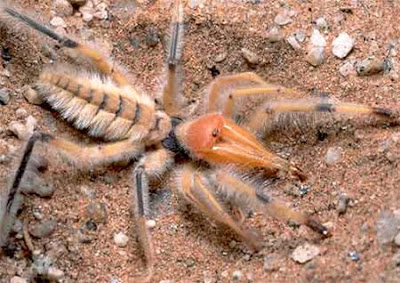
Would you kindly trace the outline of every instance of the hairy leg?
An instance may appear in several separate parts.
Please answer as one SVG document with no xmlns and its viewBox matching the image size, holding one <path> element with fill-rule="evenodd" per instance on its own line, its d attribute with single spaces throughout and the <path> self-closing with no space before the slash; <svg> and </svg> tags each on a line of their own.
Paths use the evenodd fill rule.
<svg viewBox="0 0 400 283">
<path fill-rule="evenodd" d="M 164 149 L 159 149 L 143 157 L 134 168 L 133 173 L 133 214 L 135 219 L 138 239 L 138 241 L 143 251 L 146 261 L 146 275 L 137 280 L 141 282 L 150 281 L 153 273 L 153 267 L 155 262 L 155 258 L 153 244 L 151 239 L 151 235 L 146 223 L 150 218 L 149 195 L 149 187 L 148 183 L 150 179 L 161 177 L 172 164 L 173 162 L 173 157 L 171 153 Z"/>
<path fill-rule="evenodd" d="M 84 146 L 62 139 L 54 137 L 48 134 L 38 133 L 34 133 L 29 139 L 26 145 L 20 162 L 9 188 L 6 206 L 4 211 L 0 211 L 0 216 L 3 216 L 0 220 L 0 246 L 6 246 L 9 233 L 14 221 L 15 215 L 21 204 L 20 188 L 21 182 L 28 167 L 31 161 L 31 158 L 37 143 L 45 144 L 59 153 L 76 167 L 82 169 L 89 169 L 97 166 L 110 164 L 117 161 L 131 160 L 143 152 L 143 145 L 135 144 L 127 140 L 103 145 Z"/>
<path fill-rule="evenodd" d="M 202 212 L 212 219 L 227 226 L 240 236 L 251 249 L 256 251 L 260 249 L 260 244 L 254 235 L 242 229 L 238 223 L 229 215 L 220 203 L 211 192 L 210 184 L 208 184 L 207 178 L 199 172 L 197 172 L 189 166 L 186 166 L 183 170 L 179 186 L 179 190 L 186 200 Z"/>
<path fill-rule="evenodd" d="M 111 77 L 117 84 L 122 85 L 127 85 L 129 84 L 128 80 L 121 70 L 120 70 L 115 66 L 99 51 L 84 44 L 82 44 L 67 37 L 60 35 L 29 17 L 17 11 L 10 7 L 2 6 L 1 8 L 3 12 L 16 19 L 25 23 L 30 27 L 47 36 L 55 40 L 59 43 L 61 47 L 69 48 L 76 51 L 82 55 L 90 59 L 93 65 L 98 71 Z"/>
<path fill-rule="evenodd" d="M 183 21 L 183 6 L 180 0 L 175 0 L 175 9 L 172 21 L 172 32 L 170 40 L 170 44 L 168 52 L 167 81 L 163 93 L 163 105 L 168 115 L 173 116 L 178 115 L 181 110 L 182 104 L 182 97 L 180 81 L 180 64 L 181 54 L 183 43 L 184 24 Z"/>
<path fill-rule="evenodd" d="M 249 206 L 260 210 L 270 215 L 287 221 L 291 220 L 303 225 L 305 225 L 324 236 L 328 236 L 329 232 L 326 227 L 325 227 L 316 219 L 291 209 L 281 202 L 273 199 L 268 196 L 257 194 L 255 188 L 224 170 L 219 169 L 216 173 L 214 181 L 221 186 L 218 186 L 228 198 L 236 202 L 240 206 Z"/>
</svg>

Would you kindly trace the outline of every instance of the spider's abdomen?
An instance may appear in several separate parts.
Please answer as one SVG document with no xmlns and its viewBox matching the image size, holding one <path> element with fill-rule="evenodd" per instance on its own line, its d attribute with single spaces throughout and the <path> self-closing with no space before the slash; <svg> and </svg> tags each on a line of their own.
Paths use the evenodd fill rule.
<svg viewBox="0 0 400 283">
<path fill-rule="evenodd" d="M 95 76 L 78 76 L 54 72 L 55 71 L 46 71 L 41 74 L 40 79 L 36 86 L 37 91 L 52 108 L 61 113 L 64 119 L 72 123 L 77 129 L 87 130 L 90 136 L 103 138 L 106 140 L 119 140 L 129 138 L 136 140 L 146 137 L 155 122 L 155 108 L 154 101 L 147 96 L 140 94 L 133 88 L 129 86 L 120 87 L 116 86 L 109 81 L 105 81 Z"/>
</svg>

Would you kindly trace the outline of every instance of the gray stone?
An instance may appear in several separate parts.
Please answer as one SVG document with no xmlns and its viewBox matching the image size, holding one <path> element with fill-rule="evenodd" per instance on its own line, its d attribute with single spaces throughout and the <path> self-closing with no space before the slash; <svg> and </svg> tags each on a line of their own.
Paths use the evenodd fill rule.
<svg viewBox="0 0 400 283">
<path fill-rule="evenodd" d="M 243 277 L 242 272 L 241 270 L 235 270 L 232 275 L 232 280 L 235 281 L 240 281 L 242 278 Z"/>
<path fill-rule="evenodd" d="M 344 214 L 347 210 L 348 204 L 350 200 L 350 198 L 345 194 L 340 194 L 339 197 L 338 201 L 338 205 L 337 210 L 339 215 Z"/>
<path fill-rule="evenodd" d="M 71 16 L 73 13 L 73 8 L 70 2 L 66 0 L 54 0 L 53 4 L 53 8 L 58 16 Z"/>
<path fill-rule="evenodd" d="M 277 15 L 276 16 L 274 20 L 275 23 L 281 26 L 289 24 L 293 21 L 292 20 L 289 16 L 287 11 L 283 11 Z"/>
<path fill-rule="evenodd" d="M 294 261 L 299 263 L 303 263 L 307 262 L 311 260 L 316 256 L 319 255 L 320 251 L 319 247 L 307 243 L 305 244 L 297 247 L 293 252 L 291 256 L 291 257 Z"/>
<path fill-rule="evenodd" d="M 0 105 L 7 105 L 9 103 L 11 94 L 13 92 L 10 89 L 6 88 L 1 88 L 0 91 Z"/>
<path fill-rule="evenodd" d="M 376 57 L 372 56 L 360 61 L 356 62 L 355 67 L 356 71 L 359 76 L 366 76 L 376 74 L 384 71 L 385 67 L 385 60 L 377 59 Z"/>
<path fill-rule="evenodd" d="M 321 17 L 319 18 L 315 21 L 316 25 L 320 31 L 325 32 L 323 33 L 327 33 L 328 32 L 330 27 L 329 26 L 329 25 L 324 17 Z"/>
<path fill-rule="evenodd" d="M 50 236 L 55 230 L 57 225 L 56 221 L 52 220 L 47 220 L 40 223 L 39 223 L 30 228 L 29 231 L 31 235 L 37 238 L 44 238 Z"/>
<path fill-rule="evenodd" d="M 294 34 L 297 40 L 297 41 L 301 43 L 305 41 L 306 37 L 306 34 L 305 33 L 301 31 L 296 31 L 298 32 L 294 32 L 296 33 Z"/>
<path fill-rule="evenodd" d="M 326 161 L 327 165 L 332 165 L 339 162 L 342 158 L 343 150 L 341 147 L 329 147 L 326 154 Z"/>
<path fill-rule="evenodd" d="M 106 207 L 104 203 L 96 202 L 92 202 L 88 204 L 85 209 L 85 217 L 89 219 L 91 219 L 98 224 L 101 223 L 103 224 L 107 222 L 107 214 Z"/>
<path fill-rule="evenodd" d="M 292 35 L 288 37 L 287 40 L 287 41 L 291 46 L 294 50 L 300 50 L 301 48 L 300 44 L 297 41 L 295 36 L 293 35 Z"/>
<path fill-rule="evenodd" d="M 246 48 L 243 48 L 241 49 L 242 55 L 246 60 L 249 63 L 253 65 L 255 65 L 259 63 L 260 59 L 258 55 Z"/>
<path fill-rule="evenodd" d="M 391 211 L 387 210 L 381 212 L 380 217 L 377 223 L 377 237 L 378 241 L 381 245 L 385 245 L 391 243 L 395 238 L 398 233 L 398 222 L 395 216 Z"/>
<path fill-rule="evenodd" d="M 283 37 L 281 33 L 280 28 L 277 26 L 272 26 L 267 32 L 266 34 L 266 38 L 268 42 L 273 43 L 281 41 Z"/>
<path fill-rule="evenodd" d="M 63 279 L 64 277 L 64 272 L 61 270 L 53 266 L 49 267 L 46 278 L 51 281 L 58 281 Z"/>
<path fill-rule="evenodd" d="M 321 65 L 323 62 L 325 58 L 325 55 L 324 48 L 320 47 L 310 47 L 307 52 L 306 59 L 306 61 L 310 64 L 315 67 Z"/>
</svg>

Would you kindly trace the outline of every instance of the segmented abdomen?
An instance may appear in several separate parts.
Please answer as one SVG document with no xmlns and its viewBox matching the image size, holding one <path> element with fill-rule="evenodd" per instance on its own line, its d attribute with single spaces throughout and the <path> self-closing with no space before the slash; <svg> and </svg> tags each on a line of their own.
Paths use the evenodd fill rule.
<svg viewBox="0 0 400 283">
<path fill-rule="evenodd" d="M 155 122 L 155 108 L 154 101 L 149 97 L 139 93 L 133 88 L 129 86 L 117 87 L 111 81 L 103 80 L 96 76 L 92 75 L 83 76 L 73 75 L 51 71 L 46 71 L 41 74 L 39 81 L 35 86 L 40 95 L 49 103 L 52 108 L 61 113 L 62 117 L 73 124 L 78 129 L 86 129 L 89 135 L 103 138 L 106 140 L 119 140 L 127 138 L 131 138 L 135 141 L 146 136 Z"/>
</svg>

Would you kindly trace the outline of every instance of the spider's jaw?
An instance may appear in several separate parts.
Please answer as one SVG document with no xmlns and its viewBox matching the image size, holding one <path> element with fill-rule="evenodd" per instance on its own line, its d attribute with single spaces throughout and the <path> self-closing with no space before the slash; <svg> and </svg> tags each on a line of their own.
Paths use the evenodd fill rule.
<svg viewBox="0 0 400 283">
<path fill-rule="evenodd" d="M 248 169 L 259 168 L 270 168 L 271 163 L 275 157 L 259 142 L 253 134 L 245 130 L 234 123 L 226 119 L 222 115 L 214 114 L 210 114 L 199 118 L 199 119 L 182 124 L 177 128 L 176 133 L 178 141 L 189 151 L 191 155 L 197 159 L 203 160 L 211 164 L 231 164 Z"/>
</svg>

